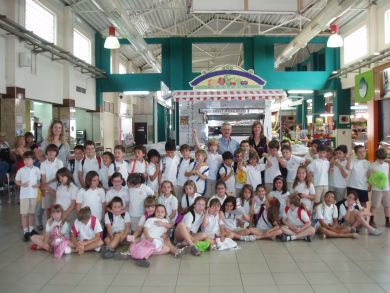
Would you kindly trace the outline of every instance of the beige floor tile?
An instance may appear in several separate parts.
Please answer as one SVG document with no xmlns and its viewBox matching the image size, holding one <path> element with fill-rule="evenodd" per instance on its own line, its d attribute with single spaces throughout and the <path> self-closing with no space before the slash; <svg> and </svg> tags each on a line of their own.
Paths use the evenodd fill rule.
<svg viewBox="0 0 390 293">
<path fill-rule="evenodd" d="M 387 283 L 379 283 L 379 286 L 387 292 L 390 292 L 390 282 L 385 282 Z"/>
<path fill-rule="evenodd" d="M 92 268 L 94 264 L 90 263 L 69 263 L 65 265 L 64 265 L 61 270 L 62 273 L 78 273 L 85 274 L 89 272 Z"/>
<path fill-rule="evenodd" d="M 243 274 L 262 273 L 270 272 L 270 270 L 267 264 L 268 263 L 239 263 L 239 269 L 242 275 Z"/>
<path fill-rule="evenodd" d="M 210 291 L 210 287 L 208 286 L 202 286 L 204 285 L 198 286 L 181 286 L 177 285 L 175 289 L 175 293 L 209 293 Z"/>
<path fill-rule="evenodd" d="M 361 272 L 361 270 L 358 265 L 350 261 L 345 261 L 347 262 L 341 261 L 326 261 L 325 263 L 330 267 L 332 271 L 339 272 L 345 271 L 356 272 Z"/>
<path fill-rule="evenodd" d="M 210 275 L 210 286 L 242 286 L 242 282 L 241 277 L 239 274 L 225 275 L 218 274 L 216 275 Z"/>
<path fill-rule="evenodd" d="M 79 284 L 80 282 L 85 276 L 84 274 L 66 273 L 57 273 L 53 278 L 49 280 L 48 284 L 51 285 L 70 285 L 75 286 Z"/>
<path fill-rule="evenodd" d="M 273 273 L 273 276 L 276 284 L 279 285 L 304 285 L 309 284 L 302 273 Z"/>
<path fill-rule="evenodd" d="M 371 271 L 367 272 L 367 275 L 373 280 L 378 283 L 383 283 L 390 282 L 390 270 L 384 270 L 382 271 Z"/>
<path fill-rule="evenodd" d="M 305 278 L 306 278 L 311 285 L 316 284 L 339 284 L 341 283 L 334 273 L 328 272 L 323 272 L 319 273 L 304 273 Z"/>
<path fill-rule="evenodd" d="M 370 283 L 366 284 L 347 284 L 345 285 L 351 292 L 356 293 L 374 293 L 385 292 L 385 290 L 378 285 L 374 283 Z"/>
<path fill-rule="evenodd" d="M 61 285 L 57 284 L 53 285 L 54 284 L 47 284 L 49 285 L 45 285 L 44 287 L 40 289 L 39 293 L 68 293 L 73 291 L 73 289 L 77 286 L 73 285 Z"/>
<path fill-rule="evenodd" d="M 83 286 L 86 285 L 98 285 L 109 286 L 112 282 L 114 279 L 116 275 L 114 274 L 97 274 L 89 272 L 81 281 L 79 284 Z"/>
<path fill-rule="evenodd" d="M 101 285 L 78 285 L 73 289 L 72 293 L 105 293 L 107 290 L 107 286 Z M 130 289 L 128 288 L 126 288 L 126 291 Z M 130 291 L 133 293 L 136 291 Z M 123 287 L 122 289 L 124 289 Z"/>
<path fill-rule="evenodd" d="M 278 289 L 280 293 L 305 293 L 314 292 L 311 286 L 309 285 L 278 285 Z"/>
<path fill-rule="evenodd" d="M 49 273 L 40 273 L 30 272 L 20 279 L 18 282 L 24 284 L 41 284 L 42 286 L 46 284 L 56 273 L 57 272 Z"/>
<path fill-rule="evenodd" d="M 142 291 L 142 287 L 124 286 L 117 286 L 111 285 L 111 286 L 107 288 L 105 292 L 108 293 L 123 293 L 128 292 L 135 293 L 139 293 Z M 81 291 L 80 293 L 82 293 Z"/>
<path fill-rule="evenodd" d="M 276 262 L 285 262 L 283 263 L 290 262 L 294 262 L 294 260 L 290 255 L 282 254 L 265 254 L 265 256 L 264 256 L 268 263 L 268 264 Z"/>
<path fill-rule="evenodd" d="M 350 291 L 343 285 L 325 285 L 323 284 L 319 285 L 313 284 L 312 287 L 316 293 L 328 293 L 332 292 L 339 293 L 347 293 Z"/>
<path fill-rule="evenodd" d="M 182 274 L 178 276 L 177 282 L 177 286 L 183 287 L 198 286 L 209 286 L 210 284 L 210 275 L 208 274 Z"/>
<path fill-rule="evenodd" d="M 374 282 L 368 275 L 363 272 L 356 272 L 340 271 L 342 272 L 337 272 L 337 276 L 342 282 L 346 284 L 350 283 L 354 284 L 365 283 L 372 283 Z"/>
<path fill-rule="evenodd" d="M 141 288 L 141 293 L 157 293 L 155 292 L 162 293 L 174 293 L 175 291 L 175 287 L 173 286 L 145 286 Z"/>
<path fill-rule="evenodd" d="M 148 274 L 148 275 L 145 280 L 144 285 L 145 286 L 166 286 L 171 287 L 169 286 L 175 287 L 177 280 L 178 276 L 175 274 L 166 275 L 160 274 Z"/>
<path fill-rule="evenodd" d="M 234 263 L 230 264 L 212 263 L 210 265 L 210 274 L 223 274 L 227 275 L 234 274 L 239 274 L 239 267 L 238 265 Z"/>
<path fill-rule="evenodd" d="M 295 272 L 299 271 L 299 269 L 295 262 L 285 262 L 275 261 L 271 261 L 267 263 L 271 272 Z"/>
<path fill-rule="evenodd" d="M 209 274 L 210 272 L 210 264 L 192 263 L 189 261 L 185 261 L 187 262 L 182 261 L 180 266 L 179 275 L 184 274 Z"/>
<path fill-rule="evenodd" d="M 269 285 L 265 286 L 245 286 L 244 288 L 244 292 L 247 293 L 278 293 L 278 287 L 275 285 Z"/>
<path fill-rule="evenodd" d="M 244 291 L 242 287 L 240 286 L 228 286 L 230 287 L 222 286 L 214 286 L 210 287 L 210 293 L 244 293 Z"/>
<path fill-rule="evenodd" d="M 10 293 L 26 293 L 26 292 L 30 293 L 34 293 L 39 291 L 43 285 L 39 284 L 31 284 L 17 283 L 15 284 L 3 291 L 3 289 L 1 290 L 0 291 Z"/>
<path fill-rule="evenodd" d="M 125 286 L 138 287 L 142 286 L 146 278 L 146 275 L 135 275 L 137 274 L 130 275 L 118 274 L 113 280 L 111 284 L 109 285 L 116 286 Z"/>
<path fill-rule="evenodd" d="M 364 271 L 370 272 L 371 271 L 390 271 L 390 263 L 386 263 L 381 261 L 356 261 L 356 264 Z"/>
<path fill-rule="evenodd" d="M 331 272 L 331 270 L 327 264 L 323 262 L 297 262 L 297 265 L 302 272 L 307 273 L 314 273 Z"/>
<path fill-rule="evenodd" d="M 275 285 L 275 282 L 271 273 L 260 273 L 256 274 L 241 274 L 242 282 L 244 286 L 244 287 L 251 286 L 273 285 Z"/>
</svg>

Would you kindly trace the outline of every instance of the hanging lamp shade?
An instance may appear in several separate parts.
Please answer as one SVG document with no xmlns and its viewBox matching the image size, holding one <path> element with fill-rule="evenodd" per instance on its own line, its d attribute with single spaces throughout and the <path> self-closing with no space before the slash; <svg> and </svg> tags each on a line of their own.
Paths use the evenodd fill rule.
<svg viewBox="0 0 390 293">
<path fill-rule="evenodd" d="M 331 24 L 330 29 L 332 34 L 328 39 L 327 43 L 327 47 L 335 48 L 342 47 L 343 45 L 343 40 L 339 33 L 339 29 L 337 25 L 335 24 Z"/>
<path fill-rule="evenodd" d="M 114 26 L 110 26 L 109 29 L 109 34 L 104 43 L 104 48 L 109 49 L 116 49 L 120 48 L 120 44 L 115 34 L 115 28 Z"/>
</svg>

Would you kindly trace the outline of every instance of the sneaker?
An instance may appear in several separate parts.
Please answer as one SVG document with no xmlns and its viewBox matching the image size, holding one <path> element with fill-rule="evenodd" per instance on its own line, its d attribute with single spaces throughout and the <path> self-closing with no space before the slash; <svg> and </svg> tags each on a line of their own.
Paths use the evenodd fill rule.
<svg viewBox="0 0 390 293">
<path fill-rule="evenodd" d="M 30 233 L 28 232 L 24 232 L 23 239 L 24 242 L 28 242 L 30 239 Z"/>
<path fill-rule="evenodd" d="M 354 227 L 351 228 L 351 233 L 357 233 L 357 229 Z"/>
<path fill-rule="evenodd" d="M 368 232 L 370 233 L 367 234 L 374 236 L 378 236 L 382 234 L 384 232 L 378 229 L 374 229 Z"/>
<path fill-rule="evenodd" d="M 39 235 L 39 233 L 35 230 L 34 229 L 28 233 L 30 233 L 30 236 L 37 235 Z"/>
<path fill-rule="evenodd" d="M 373 220 L 369 222 L 369 225 L 374 228 L 377 228 L 377 226 L 374 220 Z"/>
<path fill-rule="evenodd" d="M 281 241 L 284 242 L 291 241 L 291 236 L 289 235 L 282 235 Z"/>
<path fill-rule="evenodd" d="M 320 240 L 325 240 L 326 239 L 326 235 L 324 234 L 320 234 L 319 237 Z"/>
<path fill-rule="evenodd" d="M 103 253 L 102 254 L 102 258 L 106 259 L 110 259 L 114 257 L 114 252 L 109 249 L 107 250 Z"/>
<path fill-rule="evenodd" d="M 177 249 L 176 252 L 174 256 L 175 258 L 179 258 L 184 254 L 185 250 L 185 248 L 180 248 L 182 249 Z"/>
<path fill-rule="evenodd" d="M 352 237 L 355 239 L 358 239 L 359 238 L 359 234 L 357 233 L 352 233 Z"/>
<path fill-rule="evenodd" d="M 34 251 L 38 250 L 38 245 L 36 244 L 32 244 L 30 247 L 30 249 Z"/>
<path fill-rule="evenodd" d="M 385 227 L 390 228 L 390 222 L 387 222 L 385 225 Z"/>
<path fill-rule="evenodd" d="M 101 247 L 98 247 L 94 249 L 94 251 L 99 252 L 101 251 Z"/>
<path fill-rule="evenodd" d="M 71 254 L 72 251 L 70 247 L 68 246 L 67 246 L 64 251 L 65 256 L 66 255 Z"/>
<path fill-rule="evenodd" d="M 312 242 L 311 236 L 306 236 L 306 238 L 305 236 L 303 240 L 307 242 Z"/>
<path fill-rule="evenodd" d="M 150 266 L 150 262 L 145 259 L 137 259 L 136 261 L 135 259 L 135 264 L 138 266 L 147 268 L 148 267 Z"/>
</svg>

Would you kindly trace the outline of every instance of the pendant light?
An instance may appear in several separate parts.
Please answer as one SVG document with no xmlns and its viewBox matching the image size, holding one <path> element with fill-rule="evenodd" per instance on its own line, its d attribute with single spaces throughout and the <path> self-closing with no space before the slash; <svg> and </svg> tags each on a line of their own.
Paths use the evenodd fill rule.
<svg viewBox="0 0 390 293">
<path fill-rule="evenodd" d="M 109 49 L 116 49 L 120 48 L 120 44 L 115 34 L 115 28 L 114 26 L 110 26 L 109 29 L 109 34 L 104 43 L 104 48 Z"/>
<path fill-rule="evenodd" d="M 331 24 L 330 26 L 330 30 L 332 34 L 328 39 L 327 43 L 327 47 L 335 48 L 342 47 L 343 45 L 343 40 L 339 33 L 339 29 L 337 25 L 338 24 Z"/>
</svg>

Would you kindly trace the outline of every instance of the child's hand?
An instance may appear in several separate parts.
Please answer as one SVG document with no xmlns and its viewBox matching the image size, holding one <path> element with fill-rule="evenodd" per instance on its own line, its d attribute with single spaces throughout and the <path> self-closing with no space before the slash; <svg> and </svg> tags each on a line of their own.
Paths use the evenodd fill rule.
<svg viewBox="0 0 390 293">
<path fill-rule="evenodd" d="M 255 205 L 257 200 L 255 196 L 254 195 L 251 199 L 251 205 Z"/>
<path fill-rule="evenodd" d="M 23 182 L 21 186 L 24 187 L 29 187 L 29 181 L 26 181 L 24 184 Z"/>
<path fill-rule="evenodd" d="M 265 158 L 268 158 L 269 156 L 269 154 L 265 152 L 264 152 L 262 156 Z"/>
<path fill-rule="evenodd" d="M 192 132 L 194 137 L 197 137 L 198 135 L 196 128 L 195 130 L 194 128 Z"/>
</svg>

